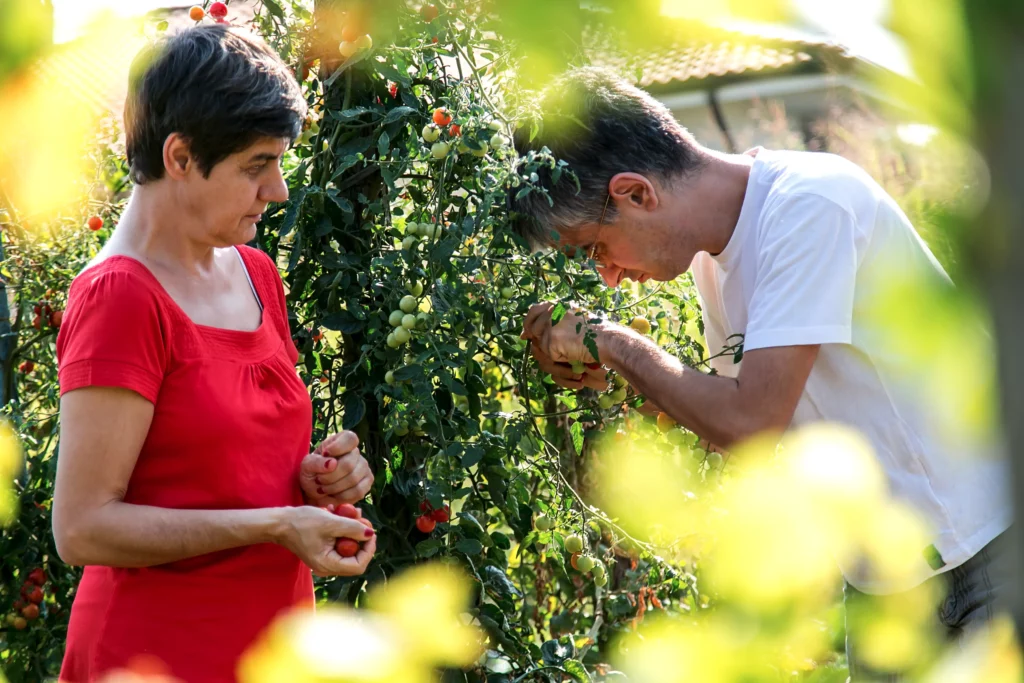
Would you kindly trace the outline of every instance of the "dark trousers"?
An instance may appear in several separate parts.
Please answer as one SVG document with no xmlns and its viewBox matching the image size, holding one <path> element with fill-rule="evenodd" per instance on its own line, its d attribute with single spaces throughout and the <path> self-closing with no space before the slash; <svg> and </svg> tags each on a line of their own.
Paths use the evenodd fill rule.
<svg viewBox="0 0 1024 683">
<path fill-rule="evenodd" d="M 843 590 L 847 614 L 847 631 L 846 646 L 850 674 L 849 683 L 899 682 L 915 679 L 938 655 L 952 647 L 959 647 L 964 639 L 986 625 L 1000 609 L 1005 609 L 1005 590 L 1012 579 L 1008 566 L 1008 556 L 1005 547 L 1005 532 L 992 541 L 964 564 L 936 576 L 909 592 L 895 595 L 868 595 L 847 584 Z M 919 604 L 921 600 L 928 600 L 934 603 L 934 617 L 929 625 L 938 648 L 931 656 L 916 661 L 910 669 L 889 671 L 873 669 L 858 656 L 858 638 L 862 620 L 882 611 L 898 614 L 909 606 Z"/>
</svg>

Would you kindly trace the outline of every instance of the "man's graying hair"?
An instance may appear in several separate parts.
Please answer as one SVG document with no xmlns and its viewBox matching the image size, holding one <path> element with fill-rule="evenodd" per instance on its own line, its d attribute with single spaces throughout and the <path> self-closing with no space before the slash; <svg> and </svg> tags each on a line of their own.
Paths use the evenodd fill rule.
<svg viewBox="0 0 1024 683">
<path fill-rule="evenodd" d="M 515 145 L 520 155 L 547 147 L 555 158 L 566 162 L 579 181 L 579 191 L 568 173 L 562 173 L 557 183 L 552 182 L 551 168 L 537 169 L 539 186 L 548 190 L 553 206 L 540 191 L 532 191 L 514 203 L 513 209 L 521 215 L 515 229 L 534 247 L 552 246 L 552 231 L 599 222 L 608 194 L 608 183 L 614 175 L 623 172 L 636 172 L 665 183 L 682 178 L 702 168 L 705 162 L 694 139 L 672 116 L 666 107 L 648 94 L 609 71 L 594 66 L 572 69 L 546 89 L 541 98 L 541 132 L 530 142 L 530 124 L 522 126 L 516 133 Z M 615 219 L 615 203 L 609 202 L 605 222 Z"/>
</svg>

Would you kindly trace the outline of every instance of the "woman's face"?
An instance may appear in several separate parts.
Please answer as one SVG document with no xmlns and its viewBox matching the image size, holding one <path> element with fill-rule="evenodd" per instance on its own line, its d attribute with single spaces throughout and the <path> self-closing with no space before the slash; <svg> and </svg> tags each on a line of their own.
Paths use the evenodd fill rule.
<svg viewBox="0 0 1024 683">
<path fill-rule="evenodd" d="M 235 153 L 216 164 L 205 179 L 194 163 L 179 187 L 178 202 L 187 213 L 190 237 L 196 241 L 210 246 L 223 247 L 247 243 L 255 238 L 257 225 L 270 202 L 286 202 L 289 191 L 282 175 L 280 163 L 282 156 L 289 146 L 289 139 L 263 138 L 244 150 Z"/>
</svg>

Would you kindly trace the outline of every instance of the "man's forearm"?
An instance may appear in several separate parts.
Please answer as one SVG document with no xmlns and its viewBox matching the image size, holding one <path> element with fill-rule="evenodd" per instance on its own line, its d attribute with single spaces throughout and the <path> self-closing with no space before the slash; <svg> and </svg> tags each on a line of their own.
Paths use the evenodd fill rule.
<svg viewBox="0 0 1024 683">
<path fill-rule="evenodd" d="M 72 520 L 54 519 L 54 532 L 60 556 L 71 565 L 102 565 L 128 568 L 154 566 L 218 551 L 260 543 L 276 541 L 285 522 L 282 508 L 235 510 L 182 510 L 130 504 L 119 501 L 113 501 Z"/>
<path fill-rule="evenodd" d="M 600 328 L 597 340 L 601 362 L 623 376 L 641 394 L 653 402 L 677 422 L 702 438 L 725 448 L 758 431 L 758 427 L 743 406 L 737 380 L 728 377 L 708 375 L 683 365 L 679 360 L 664 351 L 651 341 L 630 329 L 618 325 L 610 324 Z"/>
</svg>

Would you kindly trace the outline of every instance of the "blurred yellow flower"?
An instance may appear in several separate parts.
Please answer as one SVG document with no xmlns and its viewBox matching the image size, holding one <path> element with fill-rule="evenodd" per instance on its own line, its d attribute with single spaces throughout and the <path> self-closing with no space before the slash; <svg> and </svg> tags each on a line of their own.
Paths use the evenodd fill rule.
<svg viewBox="0 0 1024 683">
<path fill-rule="evenodd" d="M 12 486 L 13 479 L 22 469 L 22 457 L 20 445 L 17 436 L 6 421 L 0 420 L 0 526 L 13 520 L 17 511 L 17 501 Z"/>
</svg>

